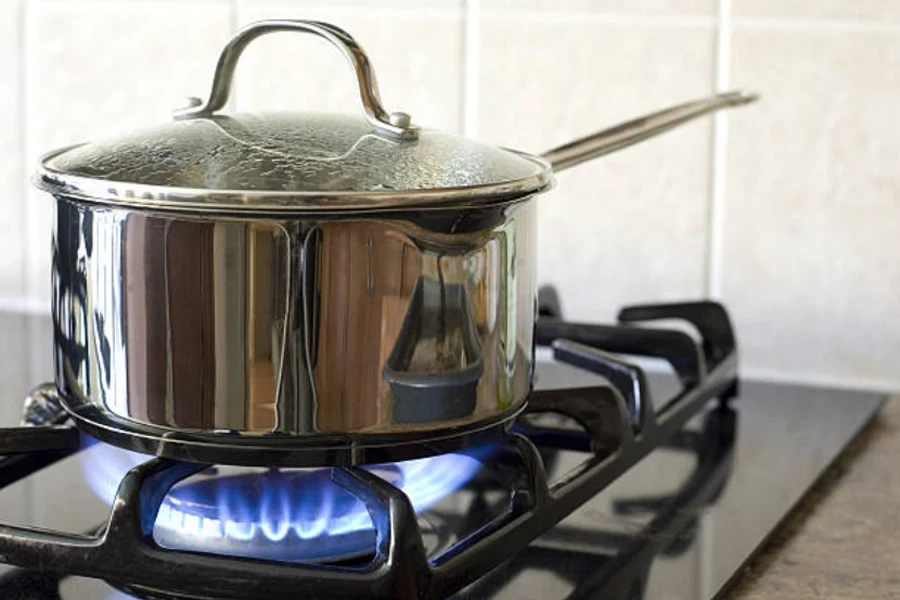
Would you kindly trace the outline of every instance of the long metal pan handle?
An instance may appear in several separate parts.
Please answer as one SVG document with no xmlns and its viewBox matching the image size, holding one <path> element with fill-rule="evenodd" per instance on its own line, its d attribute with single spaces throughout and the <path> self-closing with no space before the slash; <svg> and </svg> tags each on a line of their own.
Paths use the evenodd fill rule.
<svg viewBox="0 0 900 600">
<path fill-rule="evenodd" d="M 744 105 L 758 100 L 758 94 L 741 91 L 732 91 L 719 94 L 703 99 L 682 104 L 628 121 L 545 152 L 541 156 L 550 163 L 554 171 L 559 171 L 576 165 L 591 159 L 611 153 L 667 131 L 687 122 L 720 109 Z"/>
</svg>

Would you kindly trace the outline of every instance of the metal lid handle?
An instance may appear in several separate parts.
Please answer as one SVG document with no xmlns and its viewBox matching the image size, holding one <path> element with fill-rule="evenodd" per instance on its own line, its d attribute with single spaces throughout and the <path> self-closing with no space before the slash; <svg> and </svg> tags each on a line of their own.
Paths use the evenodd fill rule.
<svg viewBox="0 0 900 600">
<path fill-rule="evenodd" d="M 250 42 L 265 34 L 282 31 L 298 31 L 316 34 L 326 39 L 340 50 L 354 68 L 358 82 L 361 100 L 368 121 L 378 130 L 389 135 L 405 139 L 415 139 L 418 135 L 418 127 L 411 124 L 410 116 L 402 112 L 388 113 L 382 105 L 375 76 L 366 53 L 348 33 L 337 27 L 323 22 L 300 20 L 265 20 L 250 24 L 236 33 L 221 52 L 216 68 L 210 94 L 206 102 L 196 99 L 192 100 L 190 105 L 173 112 L 176 119 L 210 116 L 225 106 L 230 93 L 235 67 L 242 52 Z"/>
</svg>

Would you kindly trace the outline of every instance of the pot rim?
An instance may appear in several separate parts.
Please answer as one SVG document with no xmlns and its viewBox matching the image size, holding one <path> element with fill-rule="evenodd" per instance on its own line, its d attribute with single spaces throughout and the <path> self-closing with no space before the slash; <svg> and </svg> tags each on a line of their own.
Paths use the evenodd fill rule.
<svg viewBox="0 0 900 600">
<path fill-rule="evenodd" d="M 508 150 L 538 167 L 534 173 L 526 177 L 500 182 L 467 186 L 407 190 L 349 191 L 283 191 L 215 189 L 167 186 L 122 182 L 60 172 L 49 167 L 49 160 L 85 144 L 73 144 L 42 155 L 33 182 L 36 187 L 55 196 L 60 195 L 96 204 L 119 208 L 144 208 L 176 213 L 226 213 L 274 215 L 321 213 L 370 212 L 395 212 L 399 210 L 424 210 L 505 203 L 517 198 L 542 192 L 552 187 L 555 181 L 550 163 L 538 156 L 515 150 Z"/>
</svg>

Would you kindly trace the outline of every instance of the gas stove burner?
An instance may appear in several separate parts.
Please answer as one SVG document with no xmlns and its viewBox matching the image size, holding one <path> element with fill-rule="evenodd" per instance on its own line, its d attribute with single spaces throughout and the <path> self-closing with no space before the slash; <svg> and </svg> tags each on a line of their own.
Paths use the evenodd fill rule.
<svg viewBox="0 0 900 600">
<path fill-rule="evenodd" d="M 601 375 L 607 382 L 579 387 L 533 390 L 526 411 L 533 415 L 559 415 L 574 428 L 527 417 L 493 432 L 491 469 L 503 474 L 505 499 L 500 512 L 435 552 L 429 551 L 418 513 L 472 479 L 466 490 L 477 488 L 482 477 L 472 478 L 481 464 L 475 455 L 435 454 L 435 446 L 410 437 L 405 443 L 421 455 L 407 462 L 360 468 L 335 457 L 324 470 L 232 472 L 233 467 L 210 472 L 211 461 L 147 458 L 102 445 L 88 451 L 113 452 L 114 458 L 96 461 L 90 476 L 103 479 L 97 491 L 112 504 L 108 522 L 89 536 L 0 525 L 0 553 L 8 564 L 49 565 L 72 574 L 100 578 L 156 598 L 222 599 L 261 598 L 286 600 L 298 597 L 395 599 L 447 597 L 480 579 L 555 526 L 666 442 L 683 443 L 680 433 L 692 418 L 711 409 L 714 400 L 723 411 L 738 393 L 737 356 L 731 323 L 723 306 L 710 302 L 629 306 L 620 312 L 618 325 L 578 324 L 547 316 L 537 322 L 535 342 L 552 348 L 554 360 Z M 71 425 L 43 422 L 41 427 L 6 429 L 0 440 L 0 454 L 6 455 L 0 476 L 12 482 L 78 450 L 79 431 Z M 609 352 L 665 359 L 672 367 L 680 385 L 673 395 L 655 401 L 642 368 Z M 559 478 L 549 480 L 544 456 L 553 449 L 580 452 L 583 462 Z M 681 331 L 646 326 L 647 320 L 678 319 L 693 325 L 699 340 Z M 278 468 L 285 464 L 271 448 L 257 447 L 253 459 Z M 333 559 L 363 553 L 368 556 L 338 562 Z M 282 556 L 283 547 L 303 559 Z"/>
<path fill-rule="evenodd" d="M 188 596 L 160 588 L 153 588 L 145 586 L 124 584 L 114 581 L 106 582 L 117 590 L 102 600 L 218 600 L 205 597 Z M 420 516 L 418 522 L 425 544 L 426 551 L 430 553 L 439 551 L 448 547 L 456 538 L 439 515 Z M 345 564 L 364 555 L 348 556 L 342 559 L 337 557 L 329 562 L 341 562 Z M 365 553 L 371 553 L 372 549 L 370 546 Z M 374 545 L 374 532 L 372 532 L 372 545 Z M 318 560 L 325 562 L 322 558 Z"/>
<path fill-rule="evenodd" d="M 376 535 L 374 525 L 363 503 L 355 496 L 331 481 L 330 469 L 265 470 L 216 466 L 183 481 L 168 492 L 157 513 L 152 535 L 161 547 L 288 562 L 331 562 L 369 555 L 375 551 Z M 403 462 L 365 467 L 403 492 L 418 513 L 451 494 L 475 475 L 481 467 L 480 460 L 489 453 L 489 448 L 480 448 L 465 454 L 447 454 Z M 85 463 L 85 475 L 95 493 L 106 502 L 113 503 L 118 484 L 129 470 L 144 461 L 144 456 L 97 442 L 89 451 L 94 455 Z"/>
<path fill-rule="evenodd" d="M 261 474 L 247 473 L 189 481 L 171 490 L 160 509 L 154 530 L 154 538 L 162 547 L 203 550 L 226 554 L 298 562 L 334 561 L 369 554 L 375 549 L 375 533 L 371 520 L 360 501 L 334 484 L 327 471 L 287 472 L 273 470 Z M 395 485 L 403 485 L 399 470 L 377 470 L 378 475 Z"/>
</svg>

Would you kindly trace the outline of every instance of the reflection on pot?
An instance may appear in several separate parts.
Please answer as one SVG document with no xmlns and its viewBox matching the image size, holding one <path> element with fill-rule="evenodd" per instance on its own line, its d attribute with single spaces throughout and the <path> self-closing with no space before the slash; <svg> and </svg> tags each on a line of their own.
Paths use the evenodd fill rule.
<svg viewBox="0 0 900 600">
<path fill-rule="evenodd" d="M 318 436 L 339 433 L 380 434 L 476 425 L 511 415 L 523 403 L 531 384 L 534 299 L 534 208 L 530 201 L 453 212 L 457 218 L 443 218 L 436 212 L 367 214 L 274 219 L 174 214 L 97 207 L 59 197 L 54 238 L 54 315 L 56 326 L 57 384 L 70 410 L 93 407 L 137 425 L 203 432 Z"/>
<path fill-rule="evenodd" d="M 458 284 L 446 284 L 443 279 L 440 256 L 437 260 L 438 279 L 420 278 L 412 295 L 401 329 L 383 372 L 384 379 L 388 381 L 395 400 L 394 418 L 397 423 L 410 423 L 457 419 L 471 414 L 475 407 L 478 380 L 484 374 L 484 365 L 471 306 L 465 286 Z"/>
</svg>

